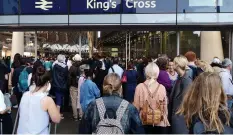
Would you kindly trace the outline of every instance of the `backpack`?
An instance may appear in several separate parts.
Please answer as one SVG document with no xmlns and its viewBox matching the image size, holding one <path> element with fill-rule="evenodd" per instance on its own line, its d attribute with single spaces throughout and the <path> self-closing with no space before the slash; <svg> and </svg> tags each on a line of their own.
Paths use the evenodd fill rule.
<svg viewBox="0 0 233 135">
<path fill-rule="evenodd" d="M 96 100 L 96 102 L 100 118 L 100 122 L 98 124 L 96 128 L 96 131 L 92 134 L 124 134 L 124 130 L 121 124 L 121 120 L 127 108 L 129 103 L 125 100 L 122 100 L 121 104 L 120 105 L 117 110 L 116 115 L 116 119 L 104 118 L 106 111 L 106 109 L 102 98 L 100 98 Z"/>
<path fill-rule="evenodd" d="M 29 73 L 27 71 L 27 67 L 25 67 L 21 73 L 20 73 L 18 85 L 19 91 L 20 92 L 25 93 L 23 92 L 27 91 L 29 86 L 28 85 L 28 81 Z"/>
<path fill-rule="evenodd" d="M 163 119 L 162 110 L 160 100 L 159 102 L 154 98 L 156 94 L 157 93 L 160 86 L 160 83 L 153 94 L 149 90 L 148 86 L 144 83 L 143 83 L 145 86 L 147 90 L 149 96 L 148 97 L 145 102 L 141 111 L 141 118 L 143 125 L 154 125 L 152 126 L 159 124 Z M 151 104 L 155 104 L 156 102 L 156 107 L 155 107 Z"/>
</svg>

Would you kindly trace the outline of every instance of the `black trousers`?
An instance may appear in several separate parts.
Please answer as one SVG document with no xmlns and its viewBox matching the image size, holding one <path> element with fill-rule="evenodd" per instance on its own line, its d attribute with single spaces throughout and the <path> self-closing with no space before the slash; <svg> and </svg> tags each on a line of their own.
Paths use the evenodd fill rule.
<svg viewBox="0 0 233 135">
<path fill-rule="evenodd" d="M 12 134 L 13 130 L 13 123 L 12 119 L 11 114 L 7 113 L 5 114 L 0 115 L 0 116 L 2 120 L 3 133 L 2 131 L 0 131 L 4 134 Z"/>
<path fill-rule="evenodd" d="M 154 126 L 154 127 L 151 125 L 144 125 L 144 129 L 146 134 L 168 134 L 169 132 L 169 127 L 164 127 Z"/>
</svg>

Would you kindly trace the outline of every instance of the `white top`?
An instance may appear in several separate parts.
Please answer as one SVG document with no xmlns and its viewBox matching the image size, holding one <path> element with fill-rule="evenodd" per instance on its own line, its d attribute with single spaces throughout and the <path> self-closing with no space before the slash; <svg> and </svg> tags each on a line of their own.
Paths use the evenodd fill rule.
<svg viewBox="0 0 233 135">
<path fill-rule="evenodd" d="M 19 122 L 17 132 L 17 134 L 49 134 L 49 127 L 48 129 L 49 123 L 49 116 L 48 112 L 43 110 L 41 102 L 43 98 L 47 97 L 46 93 L 40 92 L 32 93 L 29 91 L 25 93 L 22 98 L 21 101 L 19 108 Z"/>
<path fill-rule="evenodd" d="M 113 73 L 113 72 L 112 68 L 114 69 L 114 72 L 120 76 L 121 79 L 124 71 L 119 65 L 115 64 L 114 64 L 111 69 L 110 67 L 108 73 L 108 74 Z"/>
<path fill-rule="evenodd" d="M 6 109 L 6 105 L 4 101 L 4 96 L 1 90 L 0 91 L 0 111 L 4 111 Z"/>
<path fill-rule="evenodd" d="M 232 77 L 229 70 L 225 69 L 222 69 L 222 71 L 220 71 L 219 75 L 220 75 L 222 82 L 223 88 L 225 92 L 226 95 L 231 95 L 232 97 L 233 93 L 233 86 Z"/>
</svg>

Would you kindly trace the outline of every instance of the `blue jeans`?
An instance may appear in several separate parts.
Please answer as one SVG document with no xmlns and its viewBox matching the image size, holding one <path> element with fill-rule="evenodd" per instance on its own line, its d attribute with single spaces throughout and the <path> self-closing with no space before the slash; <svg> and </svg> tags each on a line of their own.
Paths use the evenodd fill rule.
<svg viewBox="0 0 233 135">
<path fill-rule="evenodd" d="M 233 101 L 233 99 L 228 99 L 227 102 L 228 108 L 231 109 L 232 109 Z"/>
</svg>

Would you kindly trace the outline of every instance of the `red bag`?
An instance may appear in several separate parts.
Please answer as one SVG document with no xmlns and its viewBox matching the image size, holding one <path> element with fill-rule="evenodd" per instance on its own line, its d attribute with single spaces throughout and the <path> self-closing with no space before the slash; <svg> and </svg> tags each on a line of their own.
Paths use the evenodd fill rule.
<svg viewBox="0 0 233 135">
<path fill-rule="evenodd" d="M 122 83 L 126 83 L 127 81 L 127 77 L 125 71 L 122 77 L 122 81 L 121 79 Z"/>
</svg>

